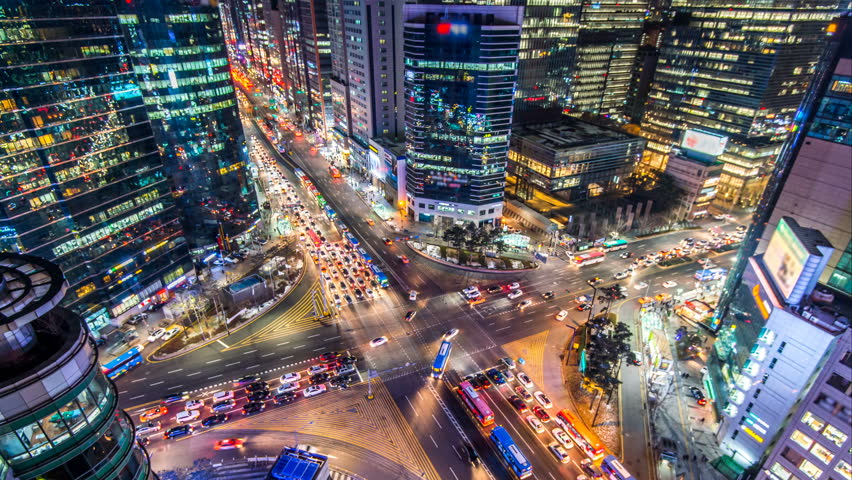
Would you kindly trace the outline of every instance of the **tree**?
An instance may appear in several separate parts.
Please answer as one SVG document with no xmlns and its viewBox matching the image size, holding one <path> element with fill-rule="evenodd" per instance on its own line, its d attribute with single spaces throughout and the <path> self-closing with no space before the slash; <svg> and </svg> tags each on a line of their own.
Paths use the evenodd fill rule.
<svg viewBox="0 0 852 480">
<path fill-rule="evenodd" d="M 467 233 L 464 228 L 458 225 L 453 225 L 453 226 L 445 230 L 442 235 L 443 240 L 447 242 L 455 247 L 460 249 L 464 244 L 467 237 Z"/>
</svg>

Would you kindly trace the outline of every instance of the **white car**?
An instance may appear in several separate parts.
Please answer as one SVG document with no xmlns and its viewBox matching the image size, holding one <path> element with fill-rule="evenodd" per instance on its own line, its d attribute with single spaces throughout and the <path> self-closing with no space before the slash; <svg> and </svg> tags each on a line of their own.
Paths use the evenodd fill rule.
<svg viewBox="0 0 852 480">
<path fill-rule="evenodd" d="M 529 379 L 528 375 L 523 372 L 517 372 L 516 376 L 517 376 L 518 380 L 525 388 L 530 389 L 534 387 L 534 385 L 530 378 Z"/>
<path fill-rule="evenodd" d="M 350 364 L 351 365 L 343 365 L 337 372 L 337 376 L 342 376 L 356 373 L 356 371 L 355 366 Z"/>
<path fill-rule="evenodd" d="M 520 288 L 520 286 L 518 282 L 515 282 L 511 284 L 507 287 L 511 290 L 516 290 Z"/>
<path fill-rule="evenodd" d="M 564 447 L 569 449 L 573 447 L 573 443 L 570 438 L 565 432 L 565 431 L 560 428 L 555 428 L 551 430 L 551 432 L 554 438 L 561 443 Z"/>
<path fill-rule="evenodd" d="M 163 334 L 162 339 L 163 341 L 167 341 L 169 340 L 175 336 L 181 331 L 181 327 L 176 325 L 166 329 L 164 335 Z"/>
<path fill-rule="evenodd" d="M 200 400 L 190 400 L 185 403 L 185 410 L 196 410 L 202 408 L 204 404 L 204 402 Z"/>
<path fill-rule="evenodd" d="M 158 328 L 149 334 L 148 341 L 149 342 L 153 342 L 161 338 L 165 334 L 165 330 L 161 328 Z"/>
<path fill-rule="evenodd" d="M 556 459 L 562 463 L 567 463 L 571 460 L 566 450 L 559 444 L 554 442 L 547 446 Z"/>
<path fill-rule="evenodd" d="M 444 340 L 450 340 L 456 336 L 459 332 L 459 330 L 460 329 L 454 328 L 450 330 L 446 332 L 445 332 L 443 336 Z"/>
<path fill-rule="evenodd" d="M 508 298 L 511 300 L 515 299 L 519 297 L 523 294 L 522 290 L 519 289 L 511 291 L 508 295 Z"/>
<path fill-rule="evenodd" d="M 463 294 L 468 295 L 475 293 L 479 291 L 477 286 L 470 286 L 461 291 Z"/>
<path fill-rule="evenodd" d="M 545 408 L 548 409 L 553 407 L 552 403 L 549 399 L 542 391 L 537 391 L 532 394 L 538 402 Z"/>
<path fill-rule="evenodd" d="M 326 385 L 322 384 L 316 385 L 311 386 L 304 390 L 303 396 L 306 398 L 318 395 L 327 391 Z"/>
<path fill-rule="evenodd" d="M 326 364 L 318 364 L 316 365 L 312 365 L 308 370 L 308 375 L 312 375 L 325 372 L 329 369 L 328 368 Z"/>
<path fill-rule="evenodd" d="M 161 428 L 161 422 L 149 422 L 138 425 L 135 429 L 136 436 L 147 435 L 159 431 Z"/>
<path fill-rule="evenodd" d="M 567 316 L 568 316 L 569 312 L 566 310 L 561 310 L 555 317 L 556 320 L 559 321 L 564 321 Z"/>
<path fill-rule="evenodd" d="M 518 308 L 522 310 L 531 305 L 532 304 L 532 300 L 524 300 L 518 304 Z"/>
<path fill-rule="evenodd" d="M 287 373 L 281 376 L 280 379 L 280 383 L 284 384 L 287 383 L 299 381 L 301 378 L 301 374 L 297 372 L 290 372 L 292 373 Z"/>
<path fill-rule="evenodd" d="M 382 336 L 374 339 L 370 341 L 370 346 L 374 348 L 383 345 L 387 343 L 388 341 L 387 337 Z"/>
<path fill-rule="evenodd" d="M 634 286 L 635 289 L 638 290 L 644 289 L 648 287 L 648 284 L 645 282 L 641 282 L 635 285 Z"/>
<path fill-rule="evenodd" d="M 481 297 L 481 293 L 477 290 L 478 291 L 475 291 L 468 293 L 465 294 L 466 299 L 471 300 Z"/>
<path fill-rule="evenodd" d="M 673 281 L 667 281 L 661 284 L 665 288 L 672 288 L 677 286 L 678 285 L 677 282 Z"/>
<path fill-rule="evenodd" d="M 545 431 L 544 425 L 533 415 L 530 415 L 526 417 L 527 424 L 537 433 L 541 433 Z"/>
<path fill-rule="evenodd" d="M 409 300 L 412 301 L 416 301 L 417 299 L 417 293 L 415 290 L 411 290 L 409 293 Z"/>
<path fill-rule="evenodd" d="M 616 280 L 619 280 L 627 278 L 629 275 L 629 273 L 625 271 L 623 271 L 615 274 L 614 277 Z"/>
<path fill-rule="evenodd" d="M 234 391 L 230 390 L 222 391 L 214 393 L 212 400 L 213 404 L 223 401 L 234 399 Z"/>
<path fill-rule="evenodd" d="M 177 423 L 184 423 L 191 422 L 197 420 L 200 416 L 200 410 L 183 410 L 185 411 L 178 412 L 175 418 Z"/>
<path fill-rule="evenodd" d="M 368 298 L 375 298 L 375 292 L 371 289 L 366 289 L 366 291 L 365 292 Z"/>
<path fill-rule="evenodd" d="M 291 392 L 299 389 L 300 386 L 298 381 L 294 382 L 284 383 L 277 388 L 277 394 L 281 394 L 287 392 Z"/>
</svg>

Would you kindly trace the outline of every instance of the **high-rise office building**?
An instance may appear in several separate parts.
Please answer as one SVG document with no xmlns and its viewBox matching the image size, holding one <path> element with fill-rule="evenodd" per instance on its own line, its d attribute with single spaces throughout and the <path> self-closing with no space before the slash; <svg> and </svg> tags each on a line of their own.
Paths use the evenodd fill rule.
<svg viewBox="0 0 852 480">
<path fill-rule="evenodd" d="M 96 479 L 145 480 L 151 473 L 147 452 L 136 442 L 133 423 L 127 413 L 119 409 L 117 389 L 102 372 L 96 345 L 78 315 L 58 306 L 69 287 L 56 265 L 41 258 L 0 252 L 0 389 L 0 476 L 5 479 Z"/>
<path fill-rule="evenodd" d="M 642 132 L 649 140 L 645 163 L 651 168 L 663 170 L 672 145 L 680 143 L 682 133 L 689 129 L 699 129 L 730 138 L 720 159 L 724 164 L 717 199 L 720 205 L 729 208 L 754 206 L 760 197 L 793 121 L 825 42 L 826 27 L 839 10 L 838 0 L 810 0 L 794 4 L 778 2 L 734 5 L 716 0 L 673 0 L 671 6 L 673 17 L 663 40 L 655 77 L 642 124 Z"/>
<path fill-rule="evenodd" d="M 218 244 L 224 248 L 230 248 L 231 243 L 251 229 L 258 220 L 257 200 L 247 166 L 248 157 L 237 105 L 218 8 L 204 3 L 161 0 L 133 0 L 118 3 L 121 23 L 129 42 L 133 65 L 156 135 L 158 146 L 173 184 L 173 195 L 176 199 L 189 243 L 196 248 Z"/>
<path fill-rule="evenodd" d="M 118 20 L 114 2 L 107 0 L 89 0 L 73 3 L 14 1 L 1 3 L 4 38 L 0 51 L 5 64 L 0 72 L 2 116 L 0 151 L 3 197 L 0 201 L 0 249 L 36 255 L 56 262 L 64 272 L 69 285 L 66 305 L 84 318 L 95 335 L 111 319 L 132 314 L 132 308 L 166 292 L 194 273 L 167 175 L 161 159 Z"/>
<path fill-rule="evenodd" d="M 405 5 L 403 30 L 405 63 L 406 181 L 409 214 L 417 221 L 435 223 L 443 227 L 458 222 L 490 223 L 496 225 L 501 217 L 508 146 L 511 132 L 513 97 L 516 82 L 523 7 L 463 5 L 409 5 Z"/>
</svg>

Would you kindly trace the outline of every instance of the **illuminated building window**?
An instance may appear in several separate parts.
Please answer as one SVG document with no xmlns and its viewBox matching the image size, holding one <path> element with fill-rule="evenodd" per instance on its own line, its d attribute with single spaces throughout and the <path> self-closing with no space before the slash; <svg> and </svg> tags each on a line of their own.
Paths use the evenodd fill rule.
<svg viewBox="0 0 852 480">
<path fill-rule="evenodd" d="M 823 446 L 816 442 L 810 450 L 810 452 L 825 464 L 829 464 L 834 458 L 834 454 L 829 450 Z"/>
<path fill-rule="evenodd" d="M 815 465 L 806 459 L 797 467 L 810 478 L 816 480 L 822 475 L 823 471 Z"/>
<path fill-rule="evenodd" d="M 823 432 L 823 436 L 831 441 L 839 447 L 843 445 L 847 438 L 847 435 L 840 430 L 831 425 L 828 425 Z"/>
<path fill-rule="evenodd" d="M 802 416 L 801 422 L 807 425 L 815 431 L 820 431 L 824 427 L 826 423 L 821 419 L 812 413 L 813 412 L 808 411 Z"/>
<path fill-rule="evenodd" d="M 790 439 L 792 440 L 806 450 L 810 449 L 813 444 L 814 444 L 814 440 L 809 437 L 800 431 L 796 430 L 791 434 Z"/>
</svg>

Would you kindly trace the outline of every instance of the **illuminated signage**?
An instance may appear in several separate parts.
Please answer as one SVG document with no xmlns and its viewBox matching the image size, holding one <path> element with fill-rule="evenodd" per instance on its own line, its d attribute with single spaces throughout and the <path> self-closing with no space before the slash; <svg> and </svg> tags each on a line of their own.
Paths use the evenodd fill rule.
<svg viewBox="0 0 852 480">
<path fill-rule="evenodd" d="M 786 301 L 790 296 L 802 273 L 809 254 L 785 220 L 781 218 L 771 238 L 763 257 L 763 261 L 769 274 Z"/>
<path fill-rule="evenodd" d="M 713 156 L 720 156 L 724 151 L 729 137 L 720 136 L 697 130 L 686 130 L 681 141 L 681 147 L 693 151 Z"/>
<path fill-rule="evenodd" d="M 452 34 L 457 35 L 466 35 L 468 32 L 468 25 L 464 24 L 445 23 L 441 23 L 437 25 L 437 32 L 442 35 Z"/>
</svg>

